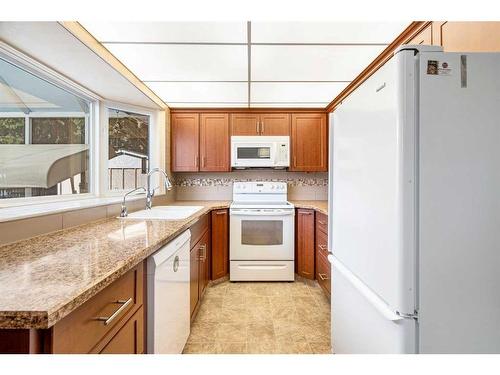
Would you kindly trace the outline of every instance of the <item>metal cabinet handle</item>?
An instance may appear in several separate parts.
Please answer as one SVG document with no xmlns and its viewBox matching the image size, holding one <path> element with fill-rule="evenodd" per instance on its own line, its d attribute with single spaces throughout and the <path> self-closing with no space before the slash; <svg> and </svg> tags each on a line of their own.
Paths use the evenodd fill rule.
<svg viewBox="0 0 500 375">
<path fill-rule="evenodd" d="M 262 120 L 261 125 L 261 134 L 265 133 L 264 132 L 264 128 L 265 130 L 264 126 L 264 122 Z"/>
<path fill-rule="evenodd" d="M 318 273 L 318 275 L 322 281 L 329 280 L 329 278 L 325 276 L 327 275 L 320 273 Z"/>
<path fill-rule="evenodd" d="M 107 317 L 97 317 L 96 320 L 105 322 L 104 323 L 104 325 L 108 325 L 119 315 L 133 302 L 133 298 L 132 297 L 127 300 L 118 300 L 113 303 L 119 304 L 121 305 L 111 316 Z"/>
<path fill-rule="evenodd" d="M 207 248 L 206 244 L 204 244 L 199 247 L 199 249 L 201 254 L 199 255 L 198 260 L 203 261 L 203 263 L 206 259 L 206 248 Z"/>
<path fill-rule="evenodd" d="M 215 214 L 218 215 L 224 215 L 227 213 L 224 211 L 216 211 Z"/>
<path fill-rule="evenodd" d="M 179 267 L 180 259 L 179 261 L 179 256 L 176 256 L 174 259 L 173 267 L 173 271 L 176 272 L 178 271 Z"/>
<path fill-rule="evenodd" d="M 259 134 L 260 133 L 259 126 L 259 121 L 257 121 L 256 124 L 256 133 Z"/>
</svg>

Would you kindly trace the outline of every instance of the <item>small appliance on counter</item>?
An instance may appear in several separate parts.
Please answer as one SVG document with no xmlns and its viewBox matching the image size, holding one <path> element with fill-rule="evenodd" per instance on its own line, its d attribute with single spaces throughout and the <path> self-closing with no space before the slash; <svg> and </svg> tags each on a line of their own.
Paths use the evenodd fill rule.
<svg viewBox="0 0 500 375">
<path fill-rule="evenodd" d="M 287 184 L 283 182 L 236 182 L 233 186 L 233 201 L 230 207 L 230 281 L 294 281 L 294 207 L 287 199 Z"/>
</svg>

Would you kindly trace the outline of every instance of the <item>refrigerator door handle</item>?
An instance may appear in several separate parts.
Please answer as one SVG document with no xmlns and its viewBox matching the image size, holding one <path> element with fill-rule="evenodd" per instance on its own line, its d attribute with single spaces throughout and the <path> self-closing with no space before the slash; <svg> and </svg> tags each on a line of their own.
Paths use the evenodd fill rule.
<svg viewBox="0 0 500 375">
<path fill-rule="evenodd" d="M 391 310 L 387 304 L 376 294 L 369 288 L 356 276 L 349 270 L 333 255 L 329 253 L 328 258 L 330 262 L 366 299 L 370 302 L 373 307 L 387 319 L 393 321 L 397 321 L 405 319 L 404 317 L 400 315 L 395 311 Z"/>
</svg>

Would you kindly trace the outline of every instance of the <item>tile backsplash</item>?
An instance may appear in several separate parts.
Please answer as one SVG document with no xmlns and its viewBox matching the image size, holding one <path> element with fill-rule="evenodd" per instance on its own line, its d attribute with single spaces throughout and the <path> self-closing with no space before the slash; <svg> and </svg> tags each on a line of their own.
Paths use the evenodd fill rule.
<svg viewBox="0 0 500 375">
<path fill-rule="evenodd" d="M 328 173 L 315 173 L 293 172 L 266 170 L 248 170 L 223 173 L 178 173 L 174 174 L 174 182 L 177 200 L 232 200 L 232 186 L 234 182 L 245 181 L 274 181 L 287 182 L 288 186 L 288 196 L 290 200 L 326 200 L 328 193 Z"/>
</svg>

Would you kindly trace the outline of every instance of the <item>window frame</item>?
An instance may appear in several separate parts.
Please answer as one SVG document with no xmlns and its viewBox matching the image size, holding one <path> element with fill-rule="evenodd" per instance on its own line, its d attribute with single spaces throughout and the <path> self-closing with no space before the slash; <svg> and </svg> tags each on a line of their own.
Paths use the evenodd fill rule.
<svg viewBox="0 0 500 375">
<path fill-rule="evenodd" d="M 27 205 L 80 200 L 99 197 L 99 191 L 96 176 L 99 170 L 96 154 L 99 150 L 97 146 L 99 142 L 99 108 L 102 98 L 66 77 L 15 49 L 0 40 L 0 58 L 29 73 L 76 96 L 89 102 L 89 113 L 86 117 L 86 125 L 89 149 L 89 159 L 88 163 L 89 167 L 89 192 L 72 195 L 56 195 L 29 197 L 0 199 L 0 208 L 5 207 L 20 206 Z M 3 117 L 25 117 L 25 144 L 30 141 L 30 133 L 31 125 L 29 119 L 31 117 L 57 117 L 56 115 L 61 113 L 52 112 L 34 112 L 32 116 L 13 112 L 2 112 Z"/>
<path fill-rule="evenodd" d="M 161 146 L 158 141 L 153 138 L 151 134 L 161 134 L 161 128 L 159 125 L 159 118 L 158 111 L 151 109 L 138 106 L 110 101 L 104 101 L 101 128 L 101 150 L 104 150 L 101 154 L 100 161 L 102 166 L 100 176 L 101 181 L 100 190 L 103 197 L 110 197 L 123 196 L 123 194 L 132 189 L 127 189 L 113 190 L 109 189 L 108 178 L 108 162 L 109 140 L 109 110 L 115 110 L 139 114 L 140 115 L 149 116 L 148 141 L 148 166 L 150 170 L 156 167 L 165 167 L 159 163 L 160 157 L 158 150 Z M 160 191 L 164 193 L 165 190 Z"/>
</svg>

